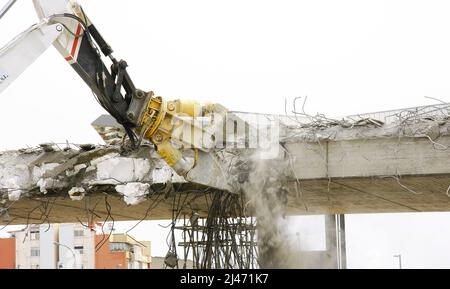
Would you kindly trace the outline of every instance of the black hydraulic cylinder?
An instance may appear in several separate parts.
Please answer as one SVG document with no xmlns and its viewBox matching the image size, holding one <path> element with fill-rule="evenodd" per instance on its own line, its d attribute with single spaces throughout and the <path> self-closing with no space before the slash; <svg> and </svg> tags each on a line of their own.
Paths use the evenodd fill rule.
<svg viewBox="0 0 450 289">
<path fill-rule="evenodd" d="M 102 52 L 105 56 L 110 56 L 113 52 L 112 48 L 111 47 L 104 39 L 98 31 L 94 25 L 90 25 L 88 28 L 90 34 L 99 46 Z"/>
</svg>

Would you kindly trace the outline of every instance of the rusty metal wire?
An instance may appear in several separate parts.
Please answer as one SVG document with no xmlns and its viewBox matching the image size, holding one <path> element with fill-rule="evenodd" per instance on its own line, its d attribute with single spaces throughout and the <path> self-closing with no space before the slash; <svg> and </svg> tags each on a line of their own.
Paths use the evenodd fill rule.
<svg viewBox="0 0 450 289">
<path fill-rule="evenodd" d="M 169 227 L 169 233 L 167 237 L 167 241 L 169 248 L 166 258 L 165 268 L 180 268 L 179 262 L 183 263 L 181 268 L 186 268 L 189 261 L 193 262 L 194 269 L 249 269 L 258 267 L 257 261 L 256 220 L 252 218 L 244 217 L 245 202 L 241 195 L 218 191 L 207 193 L 200 191 L 187 194 L 183 197 L 180 195 L 173 200 L 173 219 Z M 190 207 L 186 205 L 186 199 L 198 198 L 198 195 L 204 195 L 206 205 L 208 203 L 207 214 L 202 216 L 200 212 L 192 211 Z M 176 231 L 181 232 L 181 242 L 177 242 Z M 182 248 L 183 252 L 182 258 L 178 256 L 178 247 Z M 176 262 L 172 261 L 176 258 Z"/>
</svg>

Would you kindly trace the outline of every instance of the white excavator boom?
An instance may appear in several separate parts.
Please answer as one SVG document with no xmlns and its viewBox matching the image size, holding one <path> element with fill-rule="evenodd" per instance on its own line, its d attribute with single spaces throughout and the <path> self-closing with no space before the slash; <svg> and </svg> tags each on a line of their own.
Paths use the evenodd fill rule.
<svg viewBox="0 0 450 289">
<path fill-rule="evenodd" d="M 4 47 L 0 51 L 0 94 L 14 81 L 33 63 L 46 51 L 61 34 L 64 29 L 63 26 L 56 24 L 50 25 L 45 21 L 34 25 L 19 35 Z"/>
<path fill-rule="evenodd" d="M 75 9 L 80 6 L 75 2 L 67 0 L 34 0 L 33 2 L 40 20 L 39 23 L 33 25 L 28 29 L 20 34 L 0 50 L 0 94 L 13 82 L 53 44 L 63 56 L 72 64 L 79 50 L 80 43 L 79 39 L 82 32 L 81 24 L 74 19 L 67 17 L 63 17 L 64 14 L 75 14 Z M 16 1 L 10 0 L 0 11 L 0 19 L 8 12 Z"/>
</svg>

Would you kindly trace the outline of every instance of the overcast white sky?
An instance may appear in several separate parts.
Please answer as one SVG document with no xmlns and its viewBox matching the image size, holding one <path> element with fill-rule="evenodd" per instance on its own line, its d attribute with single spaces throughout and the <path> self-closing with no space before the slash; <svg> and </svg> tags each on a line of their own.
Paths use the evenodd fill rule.
<svg viewBox="0 0 450 289">
<path fill-rule="evenodd" d="M 225 1 L 199 0 L 122 1 L 116 0 L 80 0 L 86 12 L 115 50 L 116 57 L 126 59 L 130 66 L 130 72 L 137 86 L 145 90 L 152 90 L 169 99 L 186 98 L 219 102 L 232 110 L 273 113 L 284 113 L 284 100 L 309 95 L 307 110 L 311 113 L 321 112 L 330 115 L 344 115 L 431 104 L 424 95 L 449 101 L 450 90 L 450 2 L 429 0 L 345 1 L 229 0 Z M 97 143 L 102 141 L 90 126 L 91 122 L 103 112 L 87 87 L 55 49 L 51 48 L 6 91 L 0 97 L 0 150 L 31 146 L 50 141 L 60 142 Z M 441 252 L 450 252 L 450 217 L 445 215 L 353 216 L 348 219 L 349 262 L 357 266 L 383 267 L 395 266 L 394 253 L 405 252 L 404 263 L 412 267 L 429 266 L 450 267 L 450 257 Z M 0 22 L 0 44 L 5 44 L 15 35 L 37 21 L 31 0 L 18 0 L 17 4 Z M 0 0 L 0 6 L 7 1 Z"/>
</svg>

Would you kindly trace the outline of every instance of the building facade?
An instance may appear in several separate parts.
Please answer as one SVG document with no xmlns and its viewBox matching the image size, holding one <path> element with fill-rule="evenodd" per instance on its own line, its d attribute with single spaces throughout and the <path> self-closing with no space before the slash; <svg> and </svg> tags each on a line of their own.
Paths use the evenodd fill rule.
<svg viewBox="0 0 450 289">
<path fill-rule="evenodd" d="M 8 238 L 6 239 L 0 239 L 0 269 L 12 269 L 16 268 L 16 243 L 15 238 Z"/>
<path fill-rule="evenodd" d="M 15 239 L 15 268 L 20 269 L 56 269 L 57 255 L 57 251 L 56 246 L 52 243 L 56 240 L 58 232 L 58 227 L 54 225 L 43 225 L 39 226 L 30 226 L 26 229 L 18 231 L 10 232 L 11 238 Z"/>
<path fill-rule="evenodd" d="M 152 260 L 151 257 L 151 246 L 150 242 L 139 242 L 127 235 L 121 234 L 113 234 L 108 239 L 101 235 L 96 235 L 96 244 L 103 244 L 98 250 L 96 257 L 96 269 L 150 269 Z"/>
<path fill-rule="evenodd" d="M 66 268 L 85 269 L 95 269 L 95 236 L 96 234 L 95 229 L 78 224 L 63 224 L 59 226 L 59 233 L 58 249 L 59 257 L 58 268 L 62 269 Z"/>
</svg>

